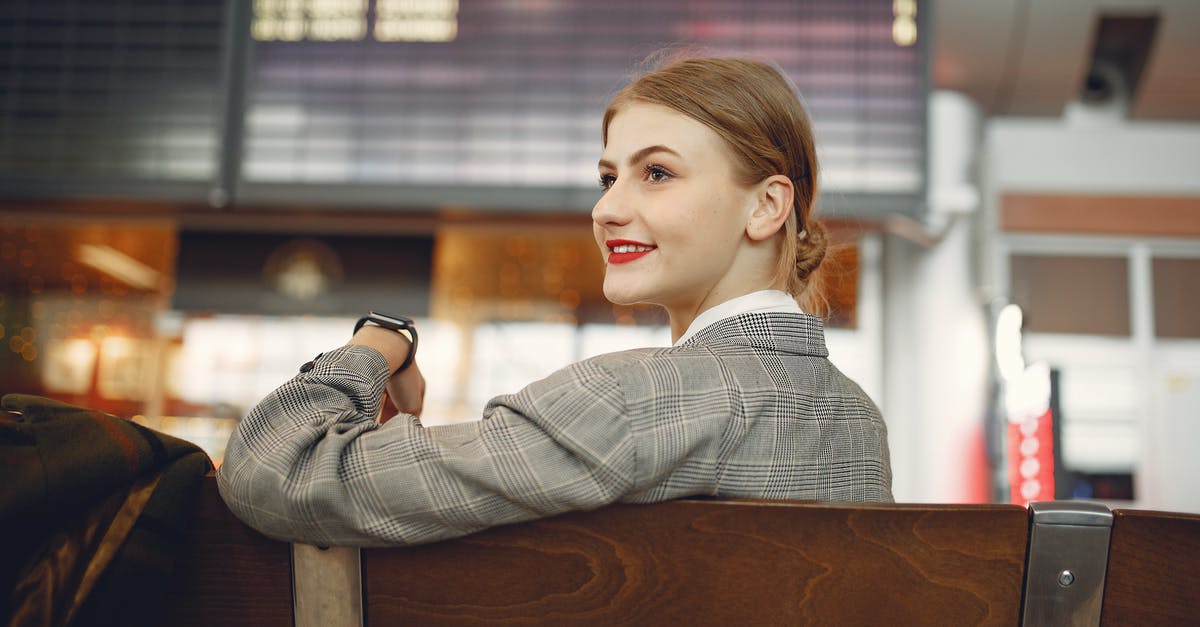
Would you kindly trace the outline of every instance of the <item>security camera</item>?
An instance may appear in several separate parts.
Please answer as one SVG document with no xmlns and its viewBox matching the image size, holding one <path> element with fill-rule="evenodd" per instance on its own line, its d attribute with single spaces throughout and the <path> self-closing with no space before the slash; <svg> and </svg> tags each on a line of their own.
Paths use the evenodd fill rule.
<svg viewBox="0 0 1200 627">
<path fill-rule="evenodd" d="M 1119 67 L 1107 61 L 1098 60 L 1090 67 L 1080 94 L 1080 101 L 1089 105 L 1102 105 L 1110 103 L 1114 98 L 1127 98 L 1127 82 Z"/>
</svg>

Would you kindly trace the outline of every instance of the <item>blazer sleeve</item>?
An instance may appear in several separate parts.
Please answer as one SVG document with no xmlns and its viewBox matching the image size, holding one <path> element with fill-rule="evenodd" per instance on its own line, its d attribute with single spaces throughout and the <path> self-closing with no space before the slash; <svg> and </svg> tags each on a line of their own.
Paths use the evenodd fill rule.
<svg viewBox="0 0 1200 627">
<path fill-rule="evenodd" d="M 221 494 L 232 511 L 246 523 L 273 538 L 325 545 L 385 546 L 424 543 L 464 535 L 487 527 L 543 517 L 567 511 L 596 508 L 615 501 L 633 487 L 636 470 L 635 450 L 618 380 L 598 362 L 579 362 L 513 394 L 495 398 L 486 406 L 483 421 L 425 428 L 414 417 L 401 415 L 382 425 L 375 421 L 389 372 L 382 355 L 370 348 L 357 346 L 340 348 L 323 355 L 308 372 L 300 374 L 267 396 L 243 419 L 231 437 L 217 478 Z"/>
</svg>

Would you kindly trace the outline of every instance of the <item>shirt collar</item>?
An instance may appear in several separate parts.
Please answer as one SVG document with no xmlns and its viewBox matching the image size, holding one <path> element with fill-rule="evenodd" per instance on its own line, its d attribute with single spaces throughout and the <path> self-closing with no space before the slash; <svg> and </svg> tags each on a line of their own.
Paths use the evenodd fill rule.
<svg viewBox="0 0 1200 627">
<path fill-rule="evenodd" d="M 679 346 L 703 329 L 722 320 L 747 313 L 774 313 L 778 312 L 803 313 L 795 299 L 788 293 L 778 290 L 760 290 L 726 301 L 706 310 L 696 317 L 686 331 L 672 346 Z"/>
</svg>

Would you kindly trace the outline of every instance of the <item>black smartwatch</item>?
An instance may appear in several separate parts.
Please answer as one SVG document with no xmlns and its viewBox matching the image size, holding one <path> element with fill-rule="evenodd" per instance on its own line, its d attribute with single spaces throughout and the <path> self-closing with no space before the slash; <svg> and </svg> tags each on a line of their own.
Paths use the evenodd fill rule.
<svg viewBox="0 0 1200 627">
<path fill-rule="evenodd" d="M 365 324 L 370 323 L 406 335 L 410 340 L 410 349 L 406 358 L 396 371 L 401 371 L 408 367 L 414 360 L 418 342 L 418 337 L 413 320 L 408 318 L 379 313 L 371 310 L 367 315 L 359 319 L 354 326 L 354 333 L 358 332 Z"/>
</svg>

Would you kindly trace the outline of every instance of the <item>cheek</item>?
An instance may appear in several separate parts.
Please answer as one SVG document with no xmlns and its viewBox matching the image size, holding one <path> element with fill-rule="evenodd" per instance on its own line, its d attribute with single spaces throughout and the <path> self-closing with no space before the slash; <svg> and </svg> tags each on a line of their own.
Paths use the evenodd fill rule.
<svg viewBox="0 0 1200 627">
<path fill-rule="evenodd" d="M 680 233 L 699 246 L 709 246 L 714 253 L 718 250 L 722 250 L 739 241 L 744 225 L 742 217 L 743 208 L 734 197 L 716 191 L 710 195 L 695 197 L 684 218 L 679 225 Z"/>
</svg>

